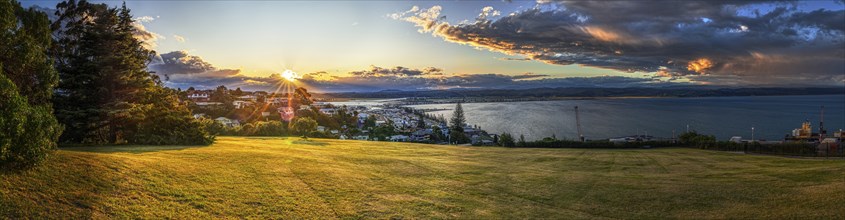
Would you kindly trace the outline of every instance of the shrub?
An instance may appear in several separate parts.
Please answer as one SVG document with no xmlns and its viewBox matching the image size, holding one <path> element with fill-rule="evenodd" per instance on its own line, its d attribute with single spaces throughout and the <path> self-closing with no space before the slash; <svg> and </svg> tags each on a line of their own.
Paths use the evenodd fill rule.
<svg viewBox="0 0 845 220">
<path fill-rule="evenodd" d="M 46 106 L 30 106 L 27 102 L 25 98 L 18 94 L 16 86 L 4 75 L 0 72 L 0 166 L 4 169 L 18 169 L 30 166 L 36 164 L 44 159 L 49 151 L 56 148 L 56 142 L 62 130 L 62 128 L 52 114 L 51 110 Z"/>
</svg>

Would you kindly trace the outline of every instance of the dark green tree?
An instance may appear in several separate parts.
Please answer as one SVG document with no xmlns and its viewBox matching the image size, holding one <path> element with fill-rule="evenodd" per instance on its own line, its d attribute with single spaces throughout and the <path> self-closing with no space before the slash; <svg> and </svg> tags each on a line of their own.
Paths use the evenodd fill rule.
<svg viewBox="0 0 845 220">
<path fill-rule="evenodd" d="M 464 127 L 466 123 L 462 106 L 460 102 L 458 102 L 455 108 L 452 116 L 450 120 L 450 130 L 451 142 L 460 144 L 469 142 L 469 138 L 464 134 Z"/>
<path fill-rule="evenodd" d="M 501 146 L 508 147 L 512 147 L 516 146 L 512 135 L 508 133 L 502 133 L 499 138 L 499 140 L 498 144 Z"/>
<path fill-rule="evenodd" d="M 147 65 L 155 53 L 145 48 L 142 42 L 133 36 L 139 31 L 134 26 L 130 10 L 124 6 L 119 8 L 110 8 L 104 4 L 93 4 L 83 0 L 78 1 L 70 0 L 57 4 L 59 19 L 52 24 L 57 43 L 53 50 L 56 68 L 59 73 L 60 82 L 54 100 L 57 117 L 67 128 L 61 139 L 67 142 L 100 144 L 129 142 L 163 144 L 206 144 L 211 142 L 213 138 L 202 130 L 202 126 L 190 117 L 190 111 L 176 98 L 176 92 L 164 87 L 158 77 L 147 70 Z"/>
<path fill-rule="evenodd" d="M 419 115 L 419 119 L 417 124 L 417 128 L 421 129 L 425 129 L 426 128 L 425 119 L 422 115 Z"/>
<path fill-rule="evenodd" d="M 307 117 L 300 117 L 295 119 L 291 124 L 290 122 L 290 130 L 291 130 L 302 136 L 302 137 L 307 139 L 307 135 L 315 131 L 317 127 L 317 123 L 314 119 Z"/>
<path fill-rule="evenodd" d="M 62 128 L 53 115 L 52 105 L 50 101 L 54 88 L 58 82 L 58 77 L 52 65 L 53 62 L 48 53 L 52 41 L 49 21 L 46 15 L 33 9 L 23 9 L 17 1 L 2 0 L 0 4 L 0 169 L 17 169 L 26 167 L 36 164 L 45 158 L 50 149 L 54 149 Z"/>
<path fill-rule="evenodd" d="M 464 114 L 461 103 L 460 102 L 456 104 L 453 114 L 450 120 L 450 128 L 453 132 L 457 131 L 459 132 L 463 132 L 464 130 L 464 126 L 466 122 Z"/>
<path fill-rule="evenodd" d="M 519 142 L 518 140 L 517 145 L 519 147 L 525 147 L 526 145 L 526 141 L 524 135 L 521 134 L 519 138 Z"/>
<path fill-rule="evenodd" d="M 295 89 L 294 94 L 294 100 L 296 104 L 301 105 L 309 105 L 313 103 L 313 100 L 311 99 L 311 95 L 307 90 L 306 88 L 300 87 Z"/>
</svg>

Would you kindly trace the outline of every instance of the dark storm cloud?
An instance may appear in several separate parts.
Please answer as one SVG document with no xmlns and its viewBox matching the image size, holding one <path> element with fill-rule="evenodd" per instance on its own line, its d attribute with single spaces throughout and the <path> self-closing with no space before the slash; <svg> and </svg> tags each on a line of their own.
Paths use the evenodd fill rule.
<svg viewBox="0 0 845 220">
<path fill-rule="evenodd" d="M 235 88 L 239 87 L 248 90 L 257 90 L 274 91 L 284 80 L 277 74 L 272 74 L 267 77 L 258 77 L 242 75 L 240 70 L 236 69 L 218 69 L 208 62 L 203 60 L 201 57 L 192 55 L 185 51 L 175 51 L 159 55 L 147 67 L 161 77 L 166 86 L 185 89 L 189 87 L 193 87 L 197 89 L 212 89 L 218 86 L 223 85 L 230 88 Z"/>
<path fill-rule="evenodd" d="M 421 70 L 417 69 L 408 68 L 399 66 L 392 68 L 385 68 L 374 66 L 370 66 L 370 69 L 366 70 L 358 71 L 351 72 L 350 74 L 357 76 L 369 77 L 392 76 L 400 76 L 398 77 L 407 76 L 434 75 L 442 75 L 442 69 L 431 67 L 425 68 Z"/>
<path fill-rule="evenodd" d="M 517 75 L 489 74 L 481 74 L 408 76 L 400 74 L 364 75 L 358 73 L 359 71 L 354 71 L 344 76 L 336 76 L 328 80 L 322 80 L 312 77 L 304 77 L 297 81 L 310 90 L 321 92 L 369 92 L 385 90 L 403 90 L 407 91 L 422 90 L 463 88 L 490 89 L 520 89 L 546 87 L 552 88 L 563 87 L 604 87 L 659 86 L 673 84 L 649 78 L 634 78 L 617 76 L 595 77 L 545 78 L 550 75 L 529 73 Z M 371 69 L 384 69 L 377 67 L 371 67 Z"/>
<path fill-rule="evenodd" d="M 545 87 L 553 88 L 560 87 L 619 87 L 642 86 L 657 86 L 670 84 L 655 79 L 647 78 L 611 77 L 579 77 L 550 79 L 548 75 L 543 74 L 527 73 L 517 75 L 489 74 L 479 74 L 445 75 L 443 69 L 434 67 L 419 69 L 402 67 L 386 68 L 371 66 L 368 70 L 353 71 L 341 76 L 331 76 L 327 72 L 322 71 L 305 74 L 293 84 L 297 86 L 302 86 L 316 92 L 368 92 L 392 89 L 409 91 L 420 90 L 464 88 L 495 89 L 519 89 Z M 185 89 L 192 87 L 199 89 L 212 89 L 218 86 L 223 85 L 229 88 L 239 88 L 247 90 L 253 90 L 274 91 L 284 84 L 289 83 L 278 74 L 272 74 L 266 77 L 258 77 L 242 75 L 240 70 L 228 69 L 218 69 L 198 56 L 192 56 L 185 52 L 177 51 L 169 53 L 162 54 L 160 60 L 150 65 L 150 69 L 158 70 L 166 86 Z"/>
<path fill-rule="evenodd" d="M 443 19 L 440 5 L 425 9 L 413 8 L 407 12 L 392 14 L 392 18 L 414 23 L 423 32 L 443 38 L 448 41 L 512 55 L 521 55 L 531 59 L 553 64 L 566 65 L 575 64 L 631 72 L 653 72 L 658 74 L 684 77 L 691 75 L 732 75 L 742 79 L 766 78 L 775 79 L 821 79 L 818 84 L 843 84 L 838 79 L 845 71 L 845 7 L 838 5 L 833 9 L 821 9 L 813 11 L 801 11 L 797 4 L 789 2 L 741 1 L 563 1 L 540 4 L 534 8 L 513 13 L 495 20 L 479 17 L 475 22 L 452 25 Z M 748 80 L 753 82 L 786 83 L 790 81 Z"/>
<path fill-rule="evenodd" d="M 189 55 L 187 51 L 172 51 L 172 52 L 161 54 L 156 58 L 157 60 L 149 67 L 158 73 L 167 75 L 182 74 L 190 74 L 201 73 L 217 69 L 215 67 L 198 56 Z"/>
</svg>

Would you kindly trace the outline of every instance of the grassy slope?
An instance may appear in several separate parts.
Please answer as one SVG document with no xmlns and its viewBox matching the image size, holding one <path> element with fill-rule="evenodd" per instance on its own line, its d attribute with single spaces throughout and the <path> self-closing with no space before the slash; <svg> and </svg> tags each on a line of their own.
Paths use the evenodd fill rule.
<svg viewBox="0 0 845 220">
<path fill-rule="evenodd" d="M 44 165 L 26 173 L 0 174 L 0 217 L 71 218 L 87 217 L 200 218 L 233 216 L 244 217 L 328 218 L 395 217 L 449 218 L 551 217 L 559 218 L 845 218 L 845 160 L 816 160 L 744 155 L 688 149 L 616 150 L 486 148 L 425 145 L 401 143 L 344 141 L 317 139 L 307 142 L 294 138 L 245 138 L 223 137 L 210 147 L 183 148 L 130 147 L 89 149 L 61 150 L 52 155 Z"/>
</svg>

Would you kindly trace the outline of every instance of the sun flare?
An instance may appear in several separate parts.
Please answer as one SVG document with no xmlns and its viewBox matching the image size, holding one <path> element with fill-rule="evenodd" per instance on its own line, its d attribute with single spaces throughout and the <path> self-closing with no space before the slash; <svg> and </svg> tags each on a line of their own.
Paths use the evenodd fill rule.
<svg viewBox="0 0 845 220">
<path fill-rule="evenodd" d="M 285 70 L 280 74 L 282 78 L 283 78 L 289 81 L 294 81 L 302 77 L 297 74 L 298 73 L 291 71 L 293 70 Z"/>
</svg>

